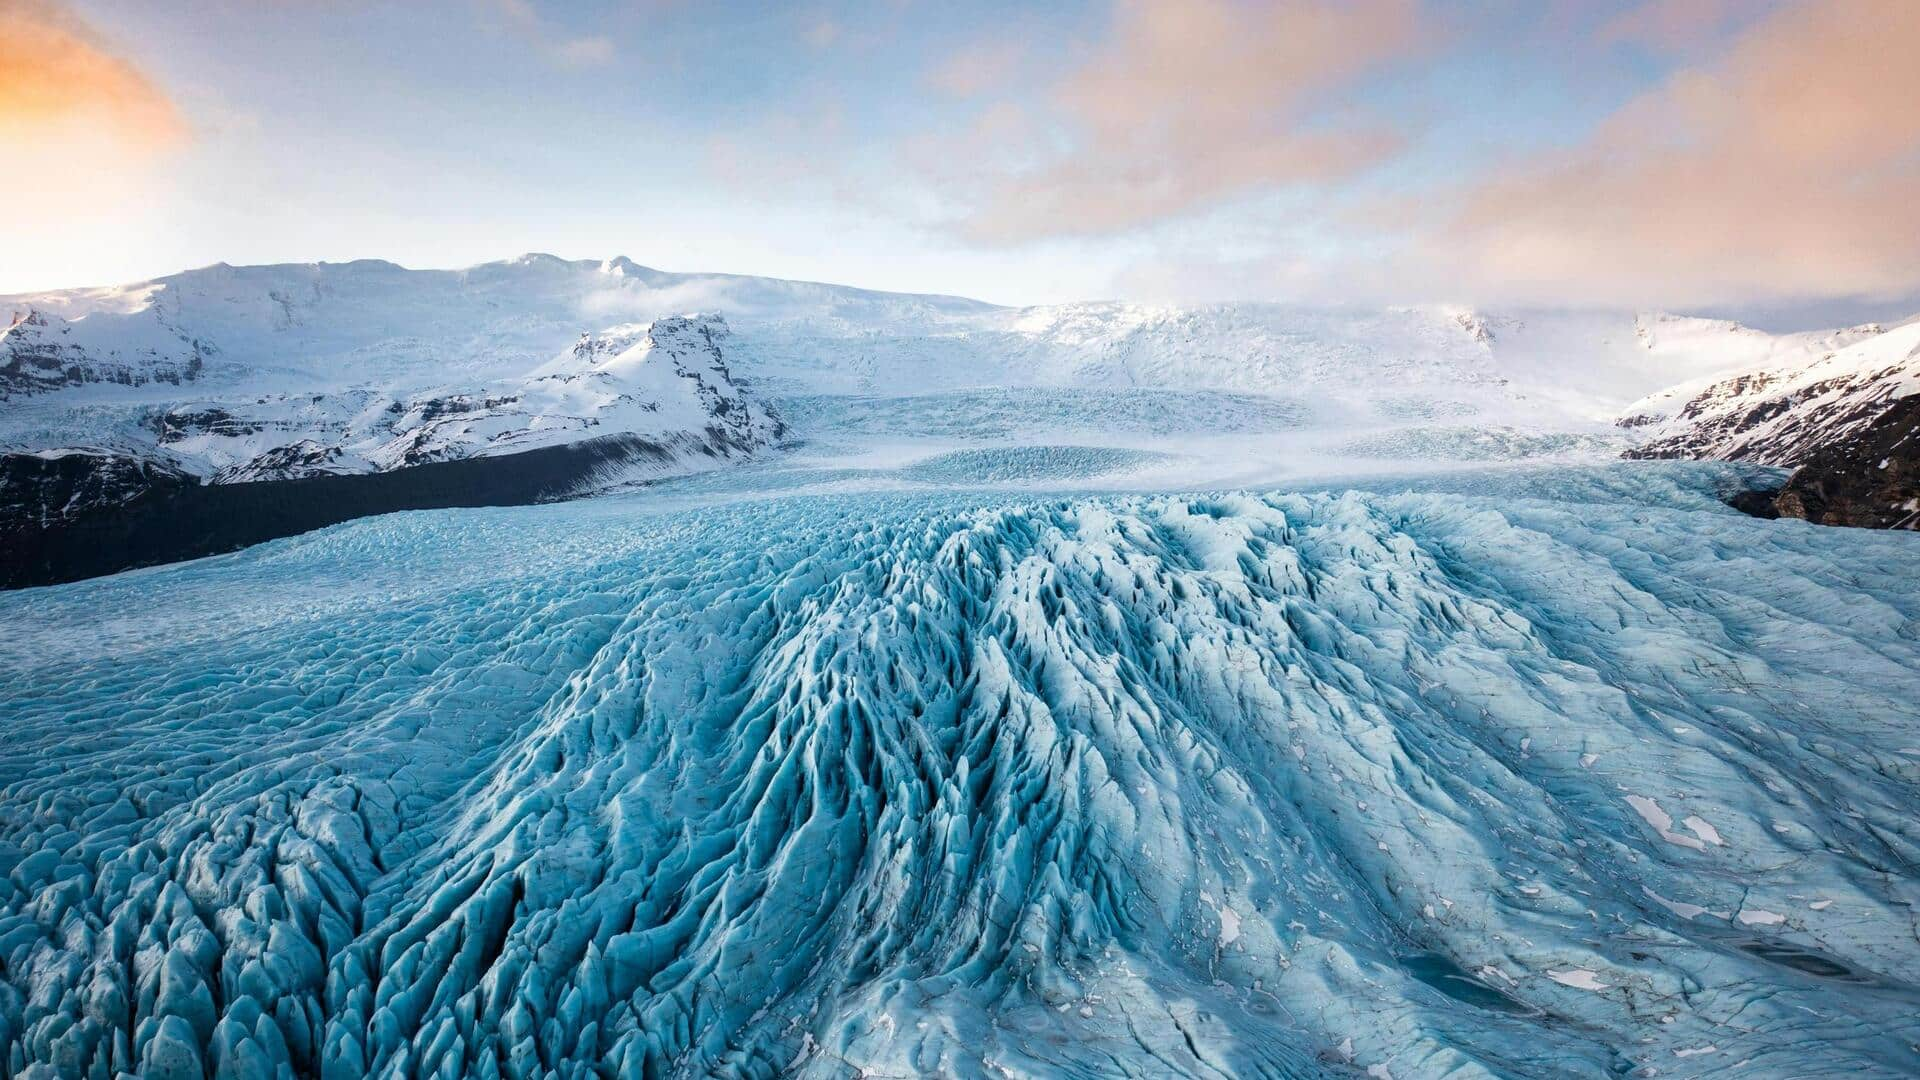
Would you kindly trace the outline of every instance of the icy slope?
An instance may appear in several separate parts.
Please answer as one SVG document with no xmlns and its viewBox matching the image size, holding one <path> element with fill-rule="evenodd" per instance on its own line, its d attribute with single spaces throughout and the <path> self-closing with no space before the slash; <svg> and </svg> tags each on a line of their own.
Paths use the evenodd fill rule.
<svg viewBox="0 0 1920 1080">
<path fill-rule="evenodd" d="M 1041 499 L 857 496 L 655 514 L 636 498 L 383 517 L 196 563 L 0 598 L 0 685 L 8 736 L 0 745 L 0 1044 L 12 1074 L 378 1074 L 959 1075 L 1904 1075 L 1920 1032 L 1913 926 L 1920 790 L 1920 551 L 1913 536 L 1755 522 L 1718 505 L 1719 467 L 1638 464 L 1591 473 L 1480 474 L 1456 491 Z"/>
</svg>

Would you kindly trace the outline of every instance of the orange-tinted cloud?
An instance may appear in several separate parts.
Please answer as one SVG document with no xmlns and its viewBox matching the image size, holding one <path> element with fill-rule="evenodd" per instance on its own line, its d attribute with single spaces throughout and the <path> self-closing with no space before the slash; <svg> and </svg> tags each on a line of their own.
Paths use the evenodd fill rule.
<svg viewBox="0 0 1920 1080">
<path fill-rule="evenodd" d="M 0 0 L 0 140 L 30 142 L 54 136 L 107 140 L 129 150 L 151 151 L 172 147 L 185 139 L 188 128 L 172 102 L 152 81 L 129 62 L 108 50 L 76 17 L 48 0 Z"/>
<path fill-rule="evenodd" d="M 1396 130 L 1354 117 L 1338 117 L 1337 92 L 1386 63 L 1420 48 L 1423 37 L 1416 0 L 1291 0 L 1258 4 L 1203 0 L 1174 5 L 1122 0 L 1109 35 L 1080 66 L 1056 84 L 1016 123 L 1004 106 L 984 113 L 981 128 L 919 149 L 921 158 L 969 161 L 972 170 L 948 170 L 947 179 L 966 208 L 962 229 L 972 238 L 989 243 L 1125 230 L 1264 189 L 1339 180 L 1385 158 L 1400 145 Z M 1008 65 L 1003 54 L 965 54 L 937 78 L 949 91 L 984 88 Z"/>
<path fill-rule="evenodd" d="M 1791 5 L 1748 27 L 1716 60 L 1679 71 L 1654 90 L 1625 106 L 1581 146 L 1480 184 L 1467 192 L 1446 226 L 1425 244 L 1428 276 L 1480 282 L 1490 291 L 1561 300 L 1681 304 L 1798 296 L 1890 295 L 1920 286 L 1920 5 L 1909 0 L 1829 0 Z"/>
</svg>

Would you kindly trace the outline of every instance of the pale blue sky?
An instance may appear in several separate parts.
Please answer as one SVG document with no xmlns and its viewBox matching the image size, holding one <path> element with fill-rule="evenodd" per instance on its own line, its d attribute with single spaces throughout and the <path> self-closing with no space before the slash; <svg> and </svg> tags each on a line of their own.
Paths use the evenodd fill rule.
<svg viewBox="0 0 1920 1080">
<path fill-rule="evenodd" d="M 1326 24 L 1312 2 L 1145 4 L 728 4 L 466 0 L 411 4 L 25 0 L 24 12 L 129 65 L 180 118 L 180 136 L 131 153 L 65 154 L 58 183 L 43 175 L 12 201 L 49 210 L 0 259 L 0 292 L 132 279 L 202 264 L 385 257 L 412 266 L 458 266 L 537 249 L 575 258 L 625 254 L 651 266 L 793 276 L 1023 303 L 1100 296 L 1388 301 L 1658 302 L 1662 287 L 1692 307 L 1781 311 L 1859 294 L 1873 311 L 1917 284 L 1872 251 L 1811 282 L 1712 262 L 1713 237 L 1690 237 L 1637 177 L 1611 177 L 1601 189 L 1654 238 L 1680 227 L 1687 271 L 1637 285 L 1630 252 L 1602 252 L 1603 274 L 1582 278 L 1579 248 L 1594 234 L 1533 187 L 1526 234 L 1487 239 L 1487 188 L 1506 175 L 1606 172 L 1623 110 L 1689 107 L 1673 87 L 1737 81 L 1731 58 L 1810 4 L 1363 0 Z M 1696 144 L 1745 129 L 1716 111 Z"/>
</svg>

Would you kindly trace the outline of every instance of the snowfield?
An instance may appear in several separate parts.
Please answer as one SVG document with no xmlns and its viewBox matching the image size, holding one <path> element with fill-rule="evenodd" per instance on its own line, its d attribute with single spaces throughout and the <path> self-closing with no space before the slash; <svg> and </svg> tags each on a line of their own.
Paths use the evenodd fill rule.
<svg viewBox="0 0 1920 1080">
<path fill-rule="evenodd" d="M 531 507 L 390 514 L 195 562 L 0 596 L 0 1053 L 11 1076 L 800 1075 L 1910 1076 L 1920 1035 L 1920 824 L 1920 537 L 1749 519 L 1719 502 L 1757 470 L 1677 462 L 1491 471 L 1258 492 L 1183 495 L 950 489 L 956 481 L 1066 484 L 1151 462 L 1069 451 L 960 449 L 863 491 L 742 499 L 711 475 L 641 494 Z"/>
</svg>

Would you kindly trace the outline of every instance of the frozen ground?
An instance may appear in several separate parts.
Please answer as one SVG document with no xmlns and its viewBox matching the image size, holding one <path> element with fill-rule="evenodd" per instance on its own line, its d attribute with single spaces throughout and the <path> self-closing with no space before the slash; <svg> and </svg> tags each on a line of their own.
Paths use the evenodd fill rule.
<svg viewBox="0 0 1920 1080">
<path fill-rule="evenodd" d="M 1511 468 L 1207 496 L 1047 490 L 1138 478 L 1153 460 L 1062 446 L 939 448 L 897 471 L 811 463 L 554 506 L 393 514 L 191 563 L 0 596 L 0 1052 L 11 1075 L 638 1075 L 1901 1076 L 1920 1066 L 1920 823 L 1920 537 L 1748 519 L 1717 501 L 1755 470 L 1667 463 Z"/>
</svg>

